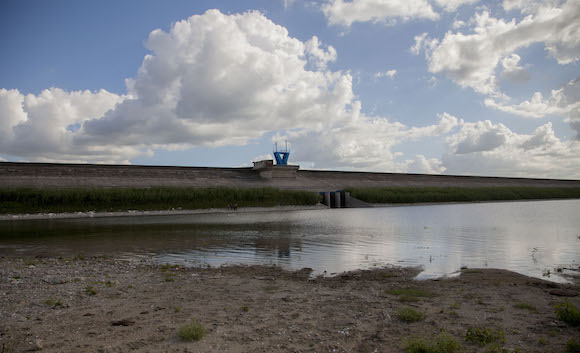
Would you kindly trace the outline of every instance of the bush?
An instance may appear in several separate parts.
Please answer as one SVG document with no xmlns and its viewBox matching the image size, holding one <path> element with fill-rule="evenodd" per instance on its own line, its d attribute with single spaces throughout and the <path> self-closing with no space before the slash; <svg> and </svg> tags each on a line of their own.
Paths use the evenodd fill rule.
<svg viewBox="0 0 580 353">
<path fill-rule="evenodd" d="M 557 318 L 562 321 L 572 326 L 580 326 L 580 310 L 573 304 L 568 300 L 566 300 L 563 302 L 555 305 L 555 310 Z"/>
<path fill-rule="evenodd" d="M 188 341 L 197 341 L 204 337 L 206 333 L 206 329 L 202 324 L 197 322 L 194 319 L 191 323 L 181 326 L 178 332 L 178 336 L 182 339 Z"/>
<path fill-rule="evenodd" d="M 569 353 L 580 353 L 580 343 L 579 343 L 573 338 L 567 342 L 566 348 L 566 352 Z"/>
<path fill-rule="evenodd" d="M 495 342 L 505 343 L 505 334 L 502 328 L 495 330 L 487 327 L 479 328 L 475 328 L 469 328 L 466 334 L 465 340 L 468 342 L 479 344 L 482 346 Z"/>
<path fill-rule="evenodd" d="M 409 308 L 402 308 L 397 311 L 396 315 L 398 319 L 407 322 L 415 322 L 423 320 L 425 316 L 424 314 L 412 308 L 408 307 Z"/>
</svg>

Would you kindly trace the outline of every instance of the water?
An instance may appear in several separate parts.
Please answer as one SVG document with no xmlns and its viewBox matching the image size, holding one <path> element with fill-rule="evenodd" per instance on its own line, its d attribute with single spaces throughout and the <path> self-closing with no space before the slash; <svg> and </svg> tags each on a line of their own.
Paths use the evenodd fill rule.
<svg viewBox="0 0 580 353">
<path fill-rule="evenodd" d="M 54 220 L 0 221 L 0 256 L 37 256 L 114 255 L 126 258 L 151 257 L 159 263 L 218 266 L 225 264 L 275 264 L 289 269 L 313 268 L 316 274 L 329 274 L 388 265 L 423 266 L 420 278 L 438 277 L 456 272 L 463 266 L 506 269 L 541 278 L 550 270 L 550 280 L 561 281 L 555 267 L 578 267 L 580 260 L 580 200 L 455 204 L 359 209 L 310 210 L 285 212 L 227 213 L 217 214 Z"/>
</svg>

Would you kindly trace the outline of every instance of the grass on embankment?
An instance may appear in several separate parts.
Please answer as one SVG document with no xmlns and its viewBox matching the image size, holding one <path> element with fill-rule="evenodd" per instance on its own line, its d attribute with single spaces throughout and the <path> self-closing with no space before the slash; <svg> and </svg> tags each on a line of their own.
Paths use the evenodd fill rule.
<svg viewBox="0 0 580 353">
<path fill-rule="evenodd" d="M 49 212 L 109 211 L 144 210 L 164 210 L 176 208 L 189 209 L 216 208 L 225 208 L 228 204 L 237 202 L 239 207 L 268 207 L 280 205 L 315 205 L 320 201 L 320 197 L 317 193 L 304 191 L 290 190 L 281 190 L 273 188 L 238 189 L 234 188 L 198 188 L 156 187 L 154 188 L 82 189 L 44 189 L 26 188 L 0 189 L 0 214 L 38 213 Z"/>
<path fill-rule="evenodd" d="M 443 202 L 497 201 L 506 200 L 549 199 L 561 199 L 580 198 L 580 187 L 481 187 L 477 188 L 453 187 L 385 187 L 383 188 L 355 188 L 347 189 L 351 194 L 351 196 L 369 203 L 381 204 Z"/>
</svg>

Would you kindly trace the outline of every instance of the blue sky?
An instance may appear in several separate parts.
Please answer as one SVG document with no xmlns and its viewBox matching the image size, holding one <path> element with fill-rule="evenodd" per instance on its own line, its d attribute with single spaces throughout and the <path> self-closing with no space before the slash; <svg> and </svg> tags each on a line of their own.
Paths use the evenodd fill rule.
<svg viewBox="0 0 580 353">
<path fill-rule="evenodd" d="M 501 2 L 466 0 L 177 1 L 7 1 L 0 4 L 0 159 L 11 161 L 72 162 L 244 167 L 257 158 L 268 158 L 274 141 L 289 141 L 292 147 L 291 161 L 305 168 L 535 177 L 580 178 L 580 40 L 580 3 L 576 0 L 505 0 Z"/>
</svg>

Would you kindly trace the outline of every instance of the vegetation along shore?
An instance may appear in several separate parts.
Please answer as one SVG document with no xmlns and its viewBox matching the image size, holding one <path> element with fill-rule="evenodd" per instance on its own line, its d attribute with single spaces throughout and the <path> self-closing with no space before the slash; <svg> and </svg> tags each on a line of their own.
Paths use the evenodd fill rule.
<svg viewBox="0 0 580 353">
<path fill-rule="evenodd" d="M 49 213 L 144 211 L 215 209 L 223 209 L 232 204 L 242 207 L 307 206 L 318 205 L 322 198 L 317 192 L 271 188 L 191 188 L 169 187 L 152 187 L 150 188 L 0 188 L 0 214 L 26 214 Z M 580 198 L 580 188 L 570 187 L 483 187 L 479 188 L 457 187 L 385 187 L 383 188 L 353 188 L 347 189 L 352 196 L 371 204 L 426 203 L 496 201 L 543 199 L 561 199 Z"/>
<path fill-rule="evenodd" d="M 463 269 L 459 277 L 436 280 L 413 280 L 420 269 L 394 267 L 345 273 L 332 277 L 312 277 L 310 268 L 292 272 L 275 267 L 256 266 L 252 267 L 190 268 L 168 265 L 157 265 L 150 260 L 126 261 L 117 258 L 85 257 L 79 255 L 74 258 L 0 258 L 0 352 L 40 351 L 45 352 L 341 352 L 406 352 L 410 353 L 499 352 L 578 352 L 580 348 L 580 306 L 579 287 L 569 284 L 557 284 L 501 270 L 485 269 Z"/>
<path fill-rule="evenodd" d="M 558 199 L 571 199 L 580 198 L 580 188 L 574 187 L 476 187 L 472 188 L 462 187 L 383 187 L 381 188 L 353 188 L 347 189 L 352 196 L 368 203 L 375 204 L 420 203 L 464 202 L 524 200 Z"/>
<path fill-rule="evenodd" d="M 265 207 L 294 205 L 298 206 L 315 205 L 319 203 L 321 198 L 318 193 L 298 190 L 284 190 L 273 188 L 205 188 L 154 187 L 150 188 L 94 188 L 90 189 L 76 188 L 67 189 L 63 188 L 20 188 L 0 189 L 0 214 L 40 213 L 53 212 L 85 212 L 89 211 L 102 212 L 136 210 L 200 209 L 221 208 L 236 204 L 240 207 Z"/>
</svg>

